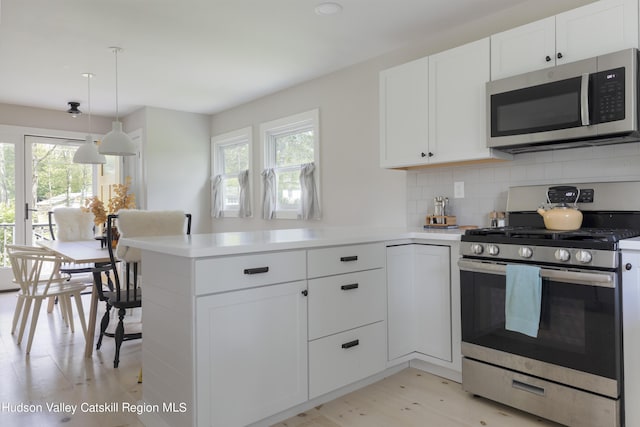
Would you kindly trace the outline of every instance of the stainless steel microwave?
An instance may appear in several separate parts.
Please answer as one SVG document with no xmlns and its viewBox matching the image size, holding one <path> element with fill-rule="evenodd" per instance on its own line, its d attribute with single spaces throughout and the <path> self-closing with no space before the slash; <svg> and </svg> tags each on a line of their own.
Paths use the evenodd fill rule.
<svg viewBox="0 0 640 427">
<path fill-rule="evenodd" d="M 487 83 L 487 146 L 512 153 L 517 153 L 629 142 L 640 140 L 638 112 L 638 68 L 639 54 L 637 49 L 626 50 L 494 81 Z"/>
</svg>

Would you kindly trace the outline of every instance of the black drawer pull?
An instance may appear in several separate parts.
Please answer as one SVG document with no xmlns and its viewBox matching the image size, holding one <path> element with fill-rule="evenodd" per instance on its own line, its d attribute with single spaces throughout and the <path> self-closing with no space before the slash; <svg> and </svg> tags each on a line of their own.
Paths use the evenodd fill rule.
<svg viewBox="0 0 640 427">
<path fill-rule="evenodd" d="M 255 274 L 266 273 L 269 271 L 269 267 L 257 267 L 259 268 L 254 268 L 244 269 L 244 274 L 247 275 L 251 275 Z"/>
<path fill-rule="evenodd" d="M 344 256 L 346 257 L 341 257 L 340 260 L 342 262 L 347 262 L 356 261 L 358 260 L 358 256 Z"/>
<path fill-rule="evenodd" d="M 360 286 L 359 285 L 358 283 L 356 283 L 352 284 L 342 285 L 341 288 L 343 290 L 349 290 L 356 289 Z"/>
<path fill-rule="evenodd" d="M 359 340 L 358 339 L 342 344 L 341 348 L 346 349 L 359 345 Z"/>
</svg>

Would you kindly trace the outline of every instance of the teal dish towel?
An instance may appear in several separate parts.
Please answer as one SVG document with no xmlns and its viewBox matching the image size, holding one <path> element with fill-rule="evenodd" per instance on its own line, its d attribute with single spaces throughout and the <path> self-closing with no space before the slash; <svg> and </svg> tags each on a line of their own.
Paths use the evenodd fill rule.
<svg viewBox="0 0 640 427">
<path fill-rule="evenodd" d="M 537 337 L 539 328 L 542 292 L 542 280 L 540 276 L 540 268 L 526 265 L 506 265 L 506 272 L 505 318 L 505 328 L 508 330 L 518 332 L 534 338 Z"/>
</svg>

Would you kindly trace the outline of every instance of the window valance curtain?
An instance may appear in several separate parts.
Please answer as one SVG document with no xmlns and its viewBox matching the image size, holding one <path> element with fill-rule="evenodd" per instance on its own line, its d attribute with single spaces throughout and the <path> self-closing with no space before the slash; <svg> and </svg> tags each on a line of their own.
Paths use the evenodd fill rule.
<svg viewBox="0 0 640 427">
<path fill-rule="evenodd" d="M 223 214 L 222 203 L 222 179 L 221 175 L 217 175 L 211 178 L 211 216 L 214 218 L 221 218 Z"/>
<path fill-rule="evenodd" d="M 261 174 L 263 182 L 262 212 L 262 219 L 275 219 L 276 201 L 276 192 L 275 171 L 270 168 L 264 170 Z"/>
<path fill-rule="evenodd" d="M 301 165 L 300 178 L 301 193 L 300 214 L 300 218 L 305 220 L 314 219 L 319 219 L 321 214 L 317 189 L 315 179 L 315 164 L 313 162 Z"/>
<path fill-rule="evenodd" d="M 249 175 L 249 170 L 244 170 L 238 174 L 238 180 L 240 189 L 239 192 L 239 204 L 238 217 L 243 218 L 252 216 L 251 208 Z"/>
</svg>

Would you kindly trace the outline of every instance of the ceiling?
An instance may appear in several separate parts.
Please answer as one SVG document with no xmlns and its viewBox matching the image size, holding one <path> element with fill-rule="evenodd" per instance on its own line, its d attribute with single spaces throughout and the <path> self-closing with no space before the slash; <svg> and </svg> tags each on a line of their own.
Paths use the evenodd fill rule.
<svg viewBox="0 0 640 427">
<path fill-rule="evenodd" d="M 115 55 L 109 47 L 118 46 L 123 49 L 118 55 L 118 99 L 120 117 L 144 106 L 150 106 L 199 113 L 212 114 L 399 48 L 450 27 L 462 24 L 526 0 L 334 0 L 343 6 L 342 13 L 326 16 L 313 13 L 320 0 L 0 0 L 0 103 L 65 110 L 69 101 L 81 102 L 80 109 L 87 113 L 87 79 L 81 76 L 88 71 L 96 75 L 91 81 L 91 103 L 94 114 L 115 116 Z"/>
</svg>

